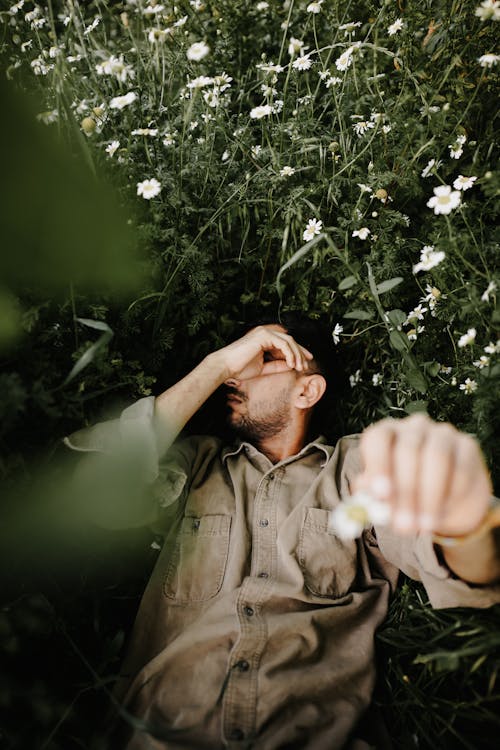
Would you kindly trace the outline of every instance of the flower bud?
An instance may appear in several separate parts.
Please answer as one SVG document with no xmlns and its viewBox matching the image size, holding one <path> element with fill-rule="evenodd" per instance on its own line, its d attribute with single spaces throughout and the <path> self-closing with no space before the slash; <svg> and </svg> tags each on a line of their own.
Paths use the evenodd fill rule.
<svg viewBox="0 0 500 750">
<path fill-rule="evenodd" d="M 96 121 L 91 117 L 86 117 L 82 119 L 80 124 L 81 128 L 86 135 L 89 136 L 93 133 L 96 127 Z"/>
<path fill-rule="evenodd" d="M 384 202 L 388 199 L 388 194 L 386 190 L 382 188 L 380 188 L 375 191 L 375 197 L 381 201 Z"/>
</svg>

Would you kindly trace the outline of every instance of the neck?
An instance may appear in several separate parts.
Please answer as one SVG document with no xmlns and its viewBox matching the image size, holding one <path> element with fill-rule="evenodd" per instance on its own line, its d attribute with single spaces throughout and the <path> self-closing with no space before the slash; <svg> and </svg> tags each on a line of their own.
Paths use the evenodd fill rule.
<svg viewBox="0 0 500 750">
<path fill-rule="evenodd" d="M 268 458 L 272 463 L 276 463 L 296 454 L 303 448 L 306 442 L 307 425 L 303 423 L 300 427 L 296 426 L 295 429 L 287 428 L 273 436 L 264 437 L 254 442 L 256 448 Z"/>
</svg>

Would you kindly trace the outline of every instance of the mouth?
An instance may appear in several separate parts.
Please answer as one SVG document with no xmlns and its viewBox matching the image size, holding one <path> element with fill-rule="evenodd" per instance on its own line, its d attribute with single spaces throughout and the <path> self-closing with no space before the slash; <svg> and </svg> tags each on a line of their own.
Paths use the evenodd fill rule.
<svg viewBox="0 0 500 750">
<path fill-rule="evenodd" d="M 240 404 L 244 402 L 244 397 L 233 392 L 229 392 L 226 397 L 226 401 L 228 405 Z"/>
</svg>

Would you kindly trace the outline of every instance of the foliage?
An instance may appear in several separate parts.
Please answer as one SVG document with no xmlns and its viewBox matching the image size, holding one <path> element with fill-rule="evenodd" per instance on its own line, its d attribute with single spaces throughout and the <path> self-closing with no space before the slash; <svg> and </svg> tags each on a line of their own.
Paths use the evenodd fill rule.
<svg viewBox="0 0 500 750">
<path fill-rule="evenodd" d="M 44 465 L 62 435 L 119 404 L 164 388 L 204 355 L 230 337 L 237 323 L 263 310 L 304 309 L 328 322 L 348 381 L 340 432 L 356 431 L 377 418 L 423 410 L 479 436 L 498 486 L 499 431 L 498 284 L 496 97 L 495 14 L 476 14 L 480 0 L 428 0 L 408 4 L 391 0 L 325 1 L 312 13 L 304 1 L 181 0 L 177 3 L 57 0 L 39 4 L 3 2 L 1 56 L 11 85 L 38 97 L 38 123 L 21 111 L 19 133 L 4 114 L 2 128 L 3 192 L 15 197 L 31 170 L 34 201 L 21 200 L 26 218 L 5 223 L 26 233 L 10 235 L 0 298 L 2 475 L 9 486 L 22 475 L 29 484 L 33 459 Z M 114 639 L 121 626 L 115 612 L 82 621 L 81 630 L 92 643 L 86 654 L 97 658 L 96 634 Z M 45 747 L 63 745 L 87 746 L 88 729 L 70 712 Z M 422 630 L 410 615 L 402 632 L 413 633 L 415 655 L 427 653 L 428 628 L 443 626 L 442 618 L 419 605 Z M 411 687 L 398 667 L 388 673 L 405 722 L 417 705 L 407 697 Z M 479 721 L 491 721 L 480 668 L 467 675 L 469 689 L 478 691 Z M 90 274 L 110 247 L 115 269 L 129 269 L 111 288 L 104 274 Z M 80 607 L 64 613 L 65 591 L 45 597 L 60 604 L 66 630 L 77 629 Z M 419 702 L 432 685 L 441 688 L 427 664 L 419 680 Z M 95 201 L 86 187 L 65 203 L 64 188 L 94 180 Z M 477 653 L 487 653 L 493 620 L 485 620 Z M 91 692 L 97 685 L 75 668 L 75 680 Z M 142 252 L 130 261 L 128 226 Z M 118 195 L 125 213 L 119 215 L 104 196 Z M 94 233 L 77 249 L 72 232 L 83 237 L 90 227 Z M 402 646 L 390 626 L 385 636 L 397 650 Z M 104 590 L 99 588 L 91 607 L 104 606 Z M 9 202 L 4 217 L 13 216 L 20 199 Z M 25 583 L 25 596 L 38 595 L 34 583 Z M 98 676 L 109 675 L 113 667 L 104 658 L 102 669 Z M 51 250 L 59 242 L 71 262 Z M 98 254 L 84 251 L 101 237 Z M 54 715 L 34 721 L 53 727 Z M 83 584 L 81 601 L 89 601 Z"/>
</svg>

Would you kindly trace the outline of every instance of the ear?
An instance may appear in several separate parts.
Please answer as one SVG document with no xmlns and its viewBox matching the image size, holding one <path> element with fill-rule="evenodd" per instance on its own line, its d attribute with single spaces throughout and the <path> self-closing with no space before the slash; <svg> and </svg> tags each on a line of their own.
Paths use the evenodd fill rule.
<svg viewBox="0 0 500 750">
<path fill-rule="evenodd" d="M 317 373 L 310 375 L 305 375 L 301 376 L 298 382 L 299 389 L 295 401 L 295 406 L 300 409 L 308 409 L 313 407 L 322 397 L 326 389 L 326 380 L 321 374 Z"/>
</svg>

